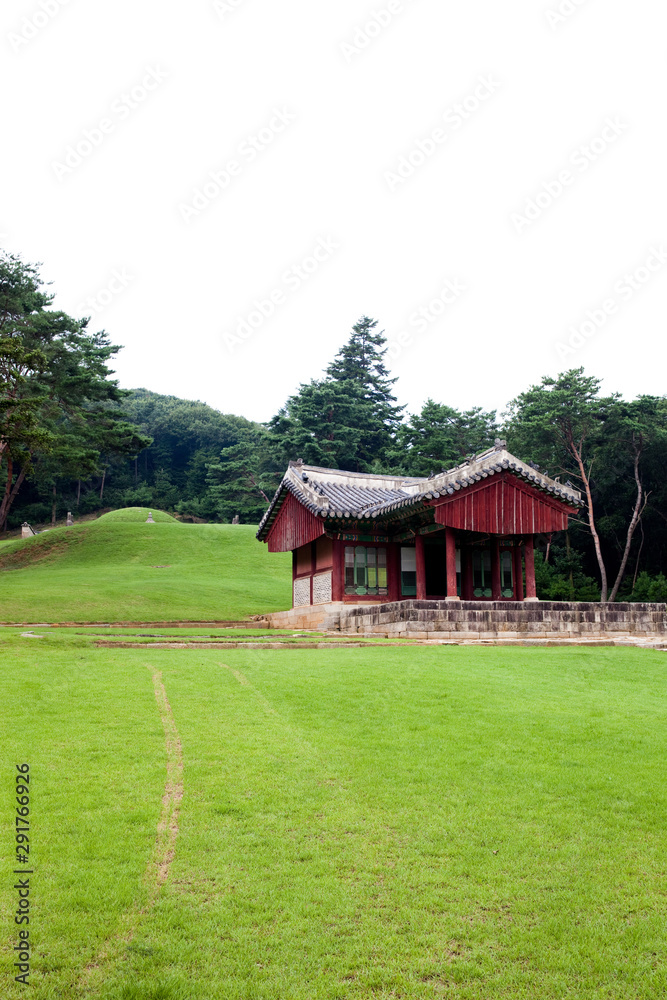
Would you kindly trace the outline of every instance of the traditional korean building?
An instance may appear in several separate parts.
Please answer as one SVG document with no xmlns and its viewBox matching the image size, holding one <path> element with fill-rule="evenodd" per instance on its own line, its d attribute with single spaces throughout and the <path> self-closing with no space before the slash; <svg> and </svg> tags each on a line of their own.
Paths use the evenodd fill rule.
<svg viewBox="0 0 667 1000">
<path fill-rule="evenodd" d="M 405 600 L 536 601 L 534 550 L 536 538 L 566 529 L 569 517 L 583 506 L 580 492 L 544 475 L 509 453 L 501 440 L 495 447 L 452 469 L 422 478 L 356 473 L 309 466 L 292 461 L 260 525 L 256 536 L 267 543 L 270 552 L 293 552 L 293 608 L 337 602 L 352 604 L 398 602 Z"/>
</svg>

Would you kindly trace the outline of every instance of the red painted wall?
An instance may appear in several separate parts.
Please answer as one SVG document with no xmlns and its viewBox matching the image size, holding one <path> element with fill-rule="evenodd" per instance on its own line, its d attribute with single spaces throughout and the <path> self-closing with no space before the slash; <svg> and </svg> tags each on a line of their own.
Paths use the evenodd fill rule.
<svg viewBox="0 0 667 1000">
<path fill-rule="evenodd" d="M 500 473 L 465 489 L 462 493 L 432 501 L 436 522 L 456 529 L 491 533 L 503 535 L 540 533 L 565 530 L 572 509 L 560 501 L 532 488 L 516 477 L 508 473 Z"/>
<path fill-rule="evenodd" d="M 291 551 L 315 540 L 325 533 L 324 518 L 319 518 L 301 505 L 290 492 L 287 497 L 268 534 L 266 541 L 270 552 L 278 552 Z"/>
</svg>

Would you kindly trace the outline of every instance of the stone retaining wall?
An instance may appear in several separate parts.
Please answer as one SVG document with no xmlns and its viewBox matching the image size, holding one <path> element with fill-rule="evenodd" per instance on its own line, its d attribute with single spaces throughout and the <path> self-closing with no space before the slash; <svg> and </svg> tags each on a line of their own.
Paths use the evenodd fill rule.
<svg viewBox="0 0 667 1000">
<path fill-rule="evenodd" d="M 270 613 L 265 616 L 265 621 L 269 628 L 284 629 L 299 629 L 335 631 L 339 630 L 340 615 L 347 606 L 342 602 L 330 602 L 332 603 L 299 607 L 287 611 Z"/>
<path fill-rule="evenodd" d="M 409 600 L 363 607 L 344 606 L 338 618 L 338 627 L 341 633 L 395 636 L 429 639 L 491 639 L 552 638 L 556 639 L 634 636 L 653 637 L 667 637 L 667 604 L 647 603 L 620 603 L 606 604 L 583 602 L 457 602 Z"/>
<path fill-rule="evenodd" d="M 346 634 L 378 635 L 428 639 L 511 639 L 534 638 L 553 639 L 644 637 L 667 637 L 667 605 L 654 603 L 622 603 L 606 604 L 582 602 L 461 602 L 408 600 L 399 602 L 354 606 L 340 602 L 302 607 L 266 615 L 265 622 L 270 628 L 336 631 Z"/>
</svg>

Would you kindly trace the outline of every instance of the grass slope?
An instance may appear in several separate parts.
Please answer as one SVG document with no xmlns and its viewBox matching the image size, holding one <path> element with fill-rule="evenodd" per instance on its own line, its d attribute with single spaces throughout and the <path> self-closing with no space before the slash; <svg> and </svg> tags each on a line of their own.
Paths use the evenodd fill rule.
<svg viewBox="0 0 667 1000">
<path fill-rule="evenodd" d="M 270 610 L 279 610 L 290 606 L 290 554 L 271 554 L 255 538 L 255 527 L 240 525 L 195 525 L 179 523 L 168 516 L 153 512 L 159 523 L 146 524 L 143 516 L 136 520 L 115 517 L 122 511 L 108 514 L 95 521 L 67 528 L 58 528 L 26 540 L 9 543 L 0 549 L 0 618 L 1 622 L 233 620 Z"/>
<path fill-rule="evenodd" d="M 629 649 L 426 648 L 320 651 L 219 651 L 99 650 L 88 639 L 56 631 L 30 640 L 7 628 L 0 633 L 4 699 L 0 703 L 0 755 L 8 764 L 0 837 L 11 846 L 13 815 L 8 789 L 16 761 L 31 763 L 34 827 L 34 952 L 31 997 L 68 1000 L 346 1000 L 350 998 L 581 1000 L 649 1000 L 665 994 L 664 832 L 667 808 L 664 767 L 667 720 L 663 654 Z M 184 790 L 173 862 L 156 898 L 153 855 L 168 753 L 150 676 L 160 670 L 182 747 Z M 12 925 L 8 919 L 1 928 L 3 997 L 14 1000 L 26 994 L 11 978 Z M 0 904 L 7 915 L 16 906 L 10 878 L 0 883 Z"/>
</svg>

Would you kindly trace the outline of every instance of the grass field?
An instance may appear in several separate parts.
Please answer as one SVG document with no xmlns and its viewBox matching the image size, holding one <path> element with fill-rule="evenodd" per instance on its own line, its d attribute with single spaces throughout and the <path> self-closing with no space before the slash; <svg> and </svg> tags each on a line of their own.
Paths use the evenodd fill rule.
<svg viewBox="0 0 667 1000">
<path fill-rule="evenodd" d="M 665 737 L 667 730 L 664 653 L 630 649 L 531 649 L 439 647 L 314 650 L 223 650 L 99 649 L 93 636 L 55 629 L 33 630 L 44 638 L 21 637 L 19 629 L 1 629 L 2 852 L 7 860 L 13 848 L 15 764 L 27 761 L 31 769 L 32 987 L 34 1000 L 91 997 L 113 1000 L 311 1000 L 343 998 L 634 998 L 657 998 L 665 995 Z M 12 982 L 15 892 L 7 863 L 2 884 L 2 996 L 14 1000 L 27 992 Z M 76 561 L 75 543 L 61 563 L 63 575 Z"/>
<path fill-rule="evenodd" d="M 57 528 L 26 540 L 7 543 L 0 548 L 0 622 L 38 622 L 232 620 L 290 606 L 291 554 L 268 554 L 267 547 L 255 540 L 255 527 L 244 525 L 182 524 L 162 512 L 152 512 L 157 523 L 145 524 L 148 509 L 136 508 L 108 513 L 99 519 L 68 528 Z"/>
</svg>

